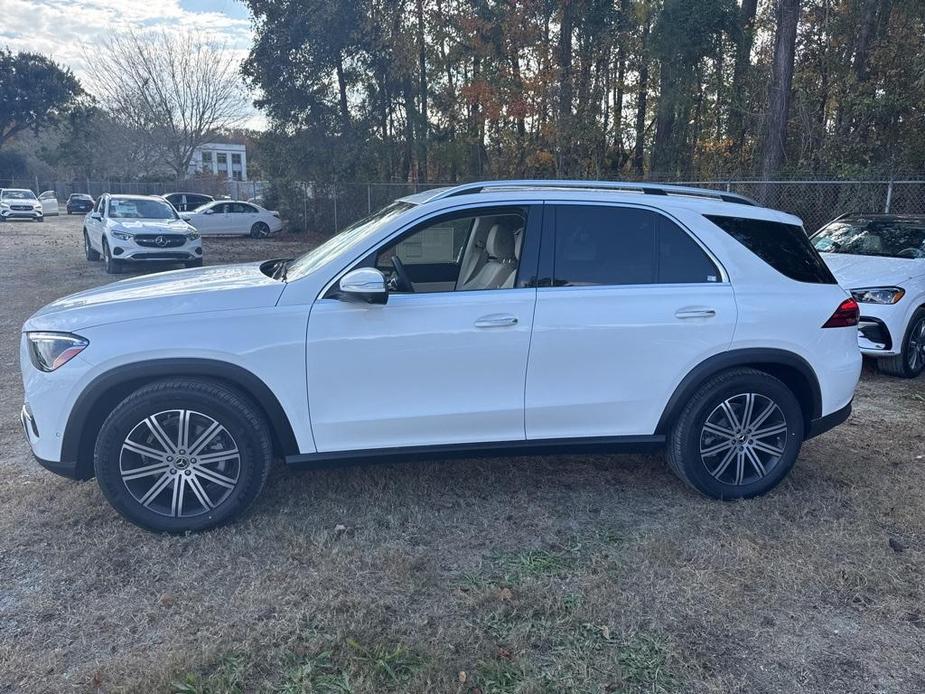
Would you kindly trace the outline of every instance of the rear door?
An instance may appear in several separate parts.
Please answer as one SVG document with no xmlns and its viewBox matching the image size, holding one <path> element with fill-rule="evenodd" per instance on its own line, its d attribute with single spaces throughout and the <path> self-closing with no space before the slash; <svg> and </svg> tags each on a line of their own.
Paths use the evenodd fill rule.
<svg viewBox="0 0 925 694">
<path fill-rule="evenodd" d="M 738 315 L 733 292 L 720 267 L 689 232 L 667 216 L 650 208 L 615 205 L 562 204 L 547 206 L 540 277 L 548 278 L 538 292 L 525 395 L 525 416 L 527 439 L 651 435 L 677 383 L 700 361 L 729 347 Z"/>
</svg>

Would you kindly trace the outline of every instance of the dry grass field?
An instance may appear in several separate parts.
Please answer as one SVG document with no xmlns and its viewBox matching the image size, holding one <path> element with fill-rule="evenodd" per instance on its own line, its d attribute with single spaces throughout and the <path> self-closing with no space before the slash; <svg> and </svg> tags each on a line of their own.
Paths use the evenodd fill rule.
<svg viewBox="0 0 925 694">
<path fill-rule="evenodd" d="M 101 267 L 82 260 L 77 216 L 0 226 L 0 365 L 0 692 L 583 692 L 804 692 L 901 693 L 925 691 L 925 378 L 901 382 L 865 369 L 850 423 L 808 443 L 790 478 L 770 496 L 740 504 L 709 501 L 684 488 L 657 456 L 510 458 L 491 460 L 393 464 L 297 472 L 278 465 L 251 514 L 235 525 L 198 536 L 161 537 L 130 526 L 107 506 L 94 482 L 74 483 L 45 472 L 34 463 L 19 429 L 20 385 L 17 345 L 21 324 L 35 309 L 58 296 L 107 282 Z M 208 264 L 296 254 L 310 241 L 304 236 L 283 236 L 269 240 L 206 240 Z"/>
</svg>

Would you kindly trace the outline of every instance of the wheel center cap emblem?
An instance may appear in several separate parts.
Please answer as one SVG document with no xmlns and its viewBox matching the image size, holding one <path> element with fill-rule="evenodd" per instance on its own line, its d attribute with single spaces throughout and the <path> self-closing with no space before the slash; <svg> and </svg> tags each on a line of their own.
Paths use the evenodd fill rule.
<svg viewBox="0 0 925 694">
<path fill-rule="evenodd" d="M 174 466 L 180 469 L 185 469 L 190 464 L 186 458 L 178 458 Z"/>
</svg>

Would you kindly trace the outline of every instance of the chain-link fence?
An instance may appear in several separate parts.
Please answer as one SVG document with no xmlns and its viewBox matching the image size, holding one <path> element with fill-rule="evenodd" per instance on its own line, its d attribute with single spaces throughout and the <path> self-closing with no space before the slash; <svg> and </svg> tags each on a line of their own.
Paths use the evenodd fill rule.
<svg viewBox="0 0 925 694">
<path fill-rule="evenodd" d="M 812 232 L 837 216 L 847 213 L 872 213 L 925 214 L 925 181 L 899 181 L 877 180 L 838 181 L 802 180 L 792 181 L 725 180 L 721 181 L 676 181 L 675 184 L 723 190 L 747 196 L 766 206 L 791 213 L 803 219 L 806 230 Z M 326 183 L 277 185 L 270 195 L 274 204 L 280 208 L 293 227 L 330 234 L 365 216 L 398 198 L 426 190 L 453 184 L 349 183 Z"/>
<path fill-rule="evenodd" d="M 40 179 L 0 180 L 0 187 L 30 188 L 37 193 L 53 190 L 59 200 L 65 200 L 70 193 L 89 193 L 95 197 L 105 192 L 116 193 L 162 195 L 172 192 L 198 192 L 244 200 L 257 198 L 269 208 L 280 210 L 292 230 L 307 230 L 323 234 L 331 234 L 397 199 L 417 192 L 454 184 L 446 183 L 416 184 L 412 183 L 296 182 L 276 182 L 271 186 L 262 181 L 237 181 L 208 176 L 183 180 L 158 182 L 102 180 L 48 181 Z M 807 231 L 812 232 L 836 216 L 847 213 L 885 213 L 925 214 L 925 180 L 794 180 L 772 181 L 746 180 L 713 180 L 709 181 L 673 181 L 678 184 L 724 190 L 747 196 L 769 207 L 789 212 L 803 219 Z"/>
<path fill-rule="evenodd" d="M 39 177 L 11 179 L 0 179 L 0 188 L 20 188 L 33 190 L 38 195 L 46 191 L 53 191 L 59 201 L 64 201 L 73 193 L 89 194 L 95 198 L 104 193 L 146 195 L 164 195 L 174 192 L 204 193 L 216 197 L 226 197 L 238 200 L 246 200 L 261 196 L 267 185 L 261 181 L 242 181 L 205 176 L 195 178 L 166 181 L 125 181 L 114 179 L 76 179 L 64 181 L 49 180 Z"/>
</svg>

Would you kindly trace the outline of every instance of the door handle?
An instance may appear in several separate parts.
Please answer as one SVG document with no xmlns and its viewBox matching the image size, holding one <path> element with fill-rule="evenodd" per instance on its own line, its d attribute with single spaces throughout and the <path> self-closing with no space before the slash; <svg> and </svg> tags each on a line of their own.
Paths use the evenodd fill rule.
<svg viewBox="0 0 925 694">
<path fill-rule="evenodd" d="M 675 317 L 679 319 L 704 318 L 710 318 L 716 316 L 716 310 L 709 308 L 683 308 L 685 309 L 680 309 L 675 313 Z"/>
<path fill-rule="evenodd" d="M 488 328 L 512 326 L 517 324 L 518 320 L 515 316 L 502 314 L 493 314 L 491 315 L 483 316 L 475 321 L 474 326 L 478 328 Z"/>
</svg>

